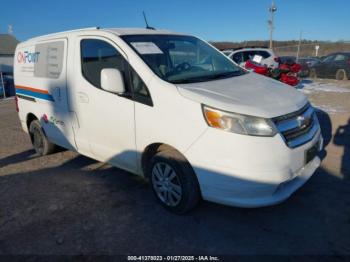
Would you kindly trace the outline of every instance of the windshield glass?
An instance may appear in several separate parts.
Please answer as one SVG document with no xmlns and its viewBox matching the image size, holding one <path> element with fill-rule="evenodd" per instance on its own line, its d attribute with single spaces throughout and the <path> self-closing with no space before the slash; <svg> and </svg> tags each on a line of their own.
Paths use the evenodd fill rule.
<svg viewBox="0 0 350 262">
<path fill-rule="evenodd" d="M 157 75 L 164 80 L 173 83 L 187 83 L 200 82 L 237 76 L 244 74 L 244 70 L 236 65 L 221 53 L 200 39 L 191 36 L 169 35 L 126 35 L 121 38 L 128 43 Z"/>
</svg>

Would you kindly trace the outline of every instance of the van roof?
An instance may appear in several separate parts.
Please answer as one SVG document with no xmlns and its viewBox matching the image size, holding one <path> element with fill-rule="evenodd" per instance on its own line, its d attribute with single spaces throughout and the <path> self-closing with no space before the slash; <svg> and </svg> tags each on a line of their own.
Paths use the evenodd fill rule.
<svg viewBox="0 0 350 262">
<path fill-rule="evenodd" d="M 114 33 L 118 35 L 127 35 L 146 34 L 180 34 L 167 30 L 159 29 L 155 29 L 137 28 L 108 28 L 106 29 L 100 29 L 102 30 L 109 31 Z"/>
<path fill-rule="evenodd" d="M 84 32 L 93 33 L 93 32 L 102 31 L 111 33 L 115 34 L 119 36 L 124 35 L 133 35 L 154 34 L 164 34 L 181 35 L 185 35 L 180 33 L 176 33 L 171 31 L 160 29 L 135 28 L 107 28 L 91 27 L 89 28 L 85 28 L 67 31 L 44 35 L 36 37 L 29 39 L 25 42 L 33 41 L 42 40 L 50 38 L 60 37 L 72 34 Z"/>
</svg>

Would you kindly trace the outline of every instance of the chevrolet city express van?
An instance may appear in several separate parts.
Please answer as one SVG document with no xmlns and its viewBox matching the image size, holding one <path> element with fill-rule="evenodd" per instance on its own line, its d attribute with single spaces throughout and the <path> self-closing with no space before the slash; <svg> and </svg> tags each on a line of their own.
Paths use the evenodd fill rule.
<svg viewBox="0 0 350 262">
<path fill-rule="evenodd" d="M 96 28 L 71 31 L 39 37 L 20 43 L 16 49 L 14 70 L 17 107 L 22 127 L 29 134 L 35 150 L 41 155 L 49 154 L 57 145 L 148 178 L 156 197 L 163 206 L 176 213 L 183 213 L 193 208 L 202 199 L 228 205 L 247 207 L 257 207 L 275 204 L 286 199 L 309 179 L 321 163 L 317 153 L 323 147 L 319 123 L 314 110 L 304 95 L 293 88 L 271 79 L 247 72 L 206 42 L 193 36 L 160 30 L 140 29 L 102 29 Z"/>
</svg>

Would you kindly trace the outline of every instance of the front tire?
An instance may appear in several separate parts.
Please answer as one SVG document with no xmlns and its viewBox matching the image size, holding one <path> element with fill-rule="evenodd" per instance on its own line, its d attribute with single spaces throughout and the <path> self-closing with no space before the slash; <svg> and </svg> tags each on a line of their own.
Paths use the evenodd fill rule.
<svg viewBox="0 0 350 262">
<path fill-rule="evenodd" d="M 335 80 L 348 80 L 348 77 L 344 69 L 341 69 L 337 70 L 335 78 L 337 79 Z"/>
<path fill-rule="evenodd" d="M 55 150 L 55 145 L 49 141 L 43 131 L 40 122 L 37 120 L 33 120 L 35 121 L 32 121 L 29 128 L 29 132 L 32 143 L 35 150 L 38 155 L 42 156 L 47 155 L 54 152 Z"/>
<path fill-rule="evenodd" d="M 200 202 L 200 191 L 198 182 L 195 174 L 192 168 L 185 158 L 178 152 L 174 150 L 169 150 L 167 151 L 162 151 L 156 154 L 151 160 L 149 167 L 148 174 L 154 194 L 163 207 L 172 212 L 178 214 L 182 214 L 187 212 L 194 208 Z"/>
</svg>

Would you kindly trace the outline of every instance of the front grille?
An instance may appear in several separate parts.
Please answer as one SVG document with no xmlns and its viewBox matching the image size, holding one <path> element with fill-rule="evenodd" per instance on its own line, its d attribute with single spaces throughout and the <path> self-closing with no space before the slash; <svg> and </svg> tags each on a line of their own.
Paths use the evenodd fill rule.
<svg viewBox="0 0 350 262">
<path fill-rule="evenodd" d="M 308 142 L 313 139 L 316 134 L 318 133 L 320 128 L 316 114 L 312 106 L 308 102 L 304 107 L 297 111 L 292 113 L 274 118 L 273 120 L 277 128 L 284 140 L 288 147 L 293 148 L 300 146 Z"/>
</svg>

